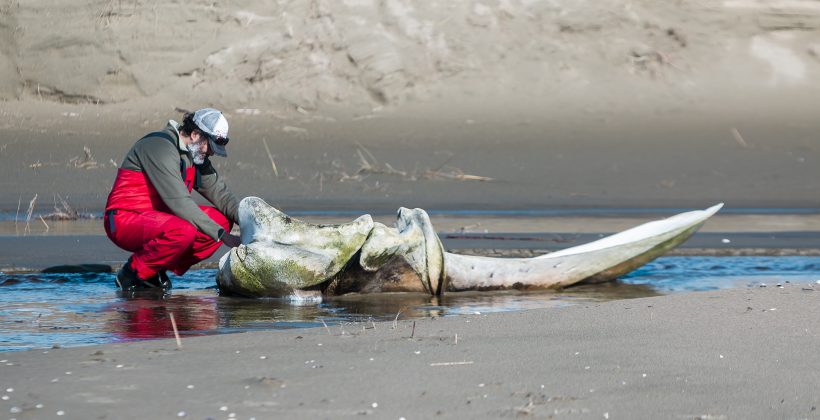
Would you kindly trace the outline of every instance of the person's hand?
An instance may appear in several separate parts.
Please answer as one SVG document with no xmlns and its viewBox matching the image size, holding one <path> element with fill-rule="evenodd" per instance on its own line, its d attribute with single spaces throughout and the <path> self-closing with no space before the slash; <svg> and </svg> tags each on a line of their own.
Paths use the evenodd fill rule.
<svg viewBox="0 0 820 420">
<path fill-rule="evenodd" d="M 241 240 L 239 236 L 233 235 L 228 233 L 228 234 L 223 235 L 222 240 L 223 244 L 227 246 L 232 248 L 237 247 L 241 244 Z"/>
</svg>

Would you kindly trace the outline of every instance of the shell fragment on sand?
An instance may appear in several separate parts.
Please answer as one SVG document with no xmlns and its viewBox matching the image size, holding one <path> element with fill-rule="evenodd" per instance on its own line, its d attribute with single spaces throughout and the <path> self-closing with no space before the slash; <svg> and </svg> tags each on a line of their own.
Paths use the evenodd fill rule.
<svg viewBox="0 0 820 420">
<path fill-rule="evenodd" d="M 231 250 L 220 259 L 217 285 L 223 293 L 254 297 L 294 297 L 301 301 L 305 296 L 386 292 L 419 292 L 438 294 L 448 291 L 557 288 L 583 282 L 609 281 L 629 272 L 664 254 L 689 238 L 704 222 L 721 208 L 722 203 L 705 210 L 687 212 L 665 219 L 647 223 L 591 243 L 532 258 L 495 258 L 459 255 L 445 252 L 426 212 L 421 209 L 400 208 L 394 228 L 374 222 L 368 214 L 348 223 L 336 225 L 315 225 L 292 218 L 253 196 L 241 200 L 239 209 L 242 245 Z"/>
</svg>

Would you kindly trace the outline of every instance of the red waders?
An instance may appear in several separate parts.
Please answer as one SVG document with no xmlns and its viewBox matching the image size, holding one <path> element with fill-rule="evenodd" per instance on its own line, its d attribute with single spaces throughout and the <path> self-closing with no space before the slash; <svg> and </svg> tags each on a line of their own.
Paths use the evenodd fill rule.
<svg viewBox="0 0 820 420">
<path fill-rule="evenodd" d="M 149 279 L 162 270 L 170 270 L 181 276 L 193 265 L 211 256 L 221 244 L 198 230 L 193 224 L 172 214 L 143 172 L 119 169 L 114 185 L 108 199 L 104 219 L 105 231 L 110 240 L 121 248 L 134 253 L 131 257 L 131 267 L 141 279 Z M 200 206 L 203 211 L 227 233 L 231 231 L 232 223 L 214 207 Z M 184 181 L 189 193 L 193 189 L 197 173 L 193 166 L 184 170 L 185 177 Z"/>
</svg>

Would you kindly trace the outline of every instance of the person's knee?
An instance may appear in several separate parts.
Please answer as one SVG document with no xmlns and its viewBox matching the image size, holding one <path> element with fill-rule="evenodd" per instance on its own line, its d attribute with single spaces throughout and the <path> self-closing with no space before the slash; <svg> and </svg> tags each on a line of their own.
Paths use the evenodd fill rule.
<svg viewBox="0 0 820 420">
<path fill-rule="evenodd" d="M 195 241 L 198 230 L 194 225 L 184 220 L 183 222 L 174 224 L 165 230 L 164 235 L 169 241 L 183 247 L 186 247 L 190 245 Z"/>
</svg>

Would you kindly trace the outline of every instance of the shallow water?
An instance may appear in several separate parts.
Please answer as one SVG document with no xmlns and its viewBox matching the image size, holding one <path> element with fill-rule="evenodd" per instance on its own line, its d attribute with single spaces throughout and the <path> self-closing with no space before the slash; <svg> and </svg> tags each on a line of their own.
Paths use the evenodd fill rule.
<svg viewBox="0 0 820 420">
<path fill-rule="evenodd" d="M 248 299 L 219 297 L 214 285 L 215 270 L 192 271 L 182 277 L 172 277 L 174 288 L 170 294 L 160 297 L 125 298 L 118 296 L 113 283 L 114 274 L 0 274 L 0 352 L 59 346 L 75 346 L 156 338 L 173 337 L 171 314 L 182 336 L 319 326 L 326 324 L 331 328 L 345 328 L 346 323 L 419 318 L 423 317 L 510 311 L 561 306 L 582 303 L 735 287 L 776 287 L 778 283 L 813 283 L 820 280 L 820 257 L 663 257 L 645 266 L 617 282 L 597 285 L 588 285 L 548 292 L 486 292 L 452 293 L 439 297 L 417 294 L 388 294 L 348 296 L 327 299 L 321 303 L 295 304 L 276 299 Z"/>
</svg>

